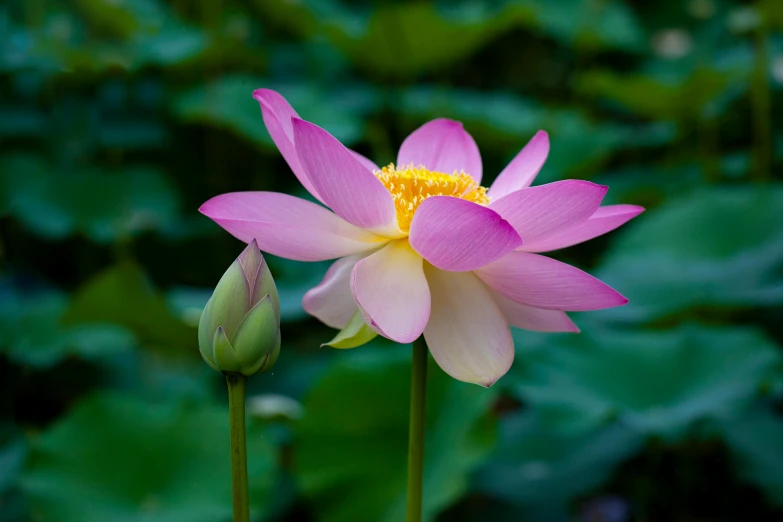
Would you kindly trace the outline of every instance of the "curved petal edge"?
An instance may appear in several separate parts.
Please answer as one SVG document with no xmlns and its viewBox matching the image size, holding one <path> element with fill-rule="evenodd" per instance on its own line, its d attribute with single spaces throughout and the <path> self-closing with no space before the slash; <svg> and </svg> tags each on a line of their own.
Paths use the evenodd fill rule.
<svg viewBox="0 0 783 522">
<path fill-rule="evenodd" d="M 409 239 L 412 248 L 433 265 L 443 270 L 459 272 L 474 270 L 500 258 L 521 245 L 522 240 L 511 224 L 490 208 L 465 200 L 449 196 L 433 196 L 421 203 L 412 220 Z"/>
<path fill-rule="evenodd" d="M 430 320 L 424 331 L 424 337 L 435 360 L 444 371 L 456 379 L 489 387 L 508 371 L 514 359 L 514 347 L 508 323 L 486 286 L 473 273 L 454 273 L 442 271 L 430 265 L 425 265 L 425 273 L 430 286 L 432 301 Z"/>
<path fill-rule="evenodd" d="M 234 236 L 247 243 L 255 239 L 261 250 L 285 258 L 302 261 L 316 261 L 332 259 L 370 250 L 382 246 L 386 239 L 349 224 L 325 208 L 315 203 L 285 194 L 270 192 L 236 192 L 224 194 L 211 198 L 200 207 L 199 211 L 210 218 Z"/>
<path fill-rule="evenodd" d="M 594 277 L 575 267 L 541 255 L 523 252 L 512 252 L 503 258 L 476 271 L 481 280 L 496 292 L 513 301 L 538 308 L 566 311 L 587 311 L 604 309 L 625 305 L 629 300 L 606 284 Z"/>
<path fill-rule="evenodd" d="M 586 220 L 534 243 L 521 245 L 518 250 L 532 252 L 546 252 L 572 246 L 595 238 L 612 231 L 644 212 L 645 208 L 635 205 L 620 204 L 600 207 Z"/>
<path fill-rule="evenodd" d="M 550 149 L 549 136 L 545 131 L 539 130 L 524 147 L 501 172 L 491 186 L 488 193 L 492 198 L 499 198 L 517 190 L 530 186 L 546 161 Z"/>
<path fill-rule="evenodd" d="M 354 268 L 351 275 L 351 289 L 356 302 L 364 317 L 366 323 L 383 336 L 403 344 L 412 342 L 421 335 L 429 319 L 431 302 L 430 291 L 423 270 L 423 259 L 413 251 L 405 240 L 393 241 L 377 252 L 359 261 Z"/>
<path fill-rule="evenodd" d="M 397 161 L 398 165 L 412 164 L 416 166 L 422 165 L 430 170 L 449 174 L 462 171 L 470 175 L 480 184 L 482 177 L 482 164 L 479 149 L 471 135 L 465 130 L 461 122 L 449 119 L 441 118 L 426 123 L 415 130 L 404 140 L 399 150 Z"/>
<path fill-rule="evenodd" d="M 314 124 L 295 118 L 293 124 L 296 148 L 300 160 L 310 180 L 325 204 L 346 221 L 358 227 L 376 232 L 387 237 L 398 237 L 402 236 L 397 223 L 396 210 L 391 194 L 361 160 L 328 132 Z"/>
</svg>

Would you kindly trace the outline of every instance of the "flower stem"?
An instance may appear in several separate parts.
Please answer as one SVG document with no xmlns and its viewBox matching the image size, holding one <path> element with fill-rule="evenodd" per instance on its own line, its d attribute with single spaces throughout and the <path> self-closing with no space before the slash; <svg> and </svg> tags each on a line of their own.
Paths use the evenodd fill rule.
<svg viewBox="0 0 783 522">
<path fill-rule="evenodd" d="M 246 443 L 245 412 L 246 376 L 227 373 L 226 378 L 228 390 L 230 427 L 230 449 L 233 501 L 233 508 L 234 522 L 249 522 L 249 502 Z"/>
<path fill-rule="evenodd" d="M 411 385 L 410 420 L 409 441 L 407 496 L 407 522 L 421 522 L 422 518 L 423 457 L 424 451 L 426 388 L 428 352 L 426 341 L 422 337 L 413 342 Z"/>
</svg>

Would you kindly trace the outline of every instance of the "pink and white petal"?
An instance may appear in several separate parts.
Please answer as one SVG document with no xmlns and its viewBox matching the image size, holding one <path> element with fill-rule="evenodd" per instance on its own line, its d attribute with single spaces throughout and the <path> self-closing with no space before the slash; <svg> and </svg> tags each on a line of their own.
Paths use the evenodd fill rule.
<svg viewBox="0 0 783 522">
<path fill-rule="evenodd" d="M 253 96 L 260 104 L 264 123 L 273 141 L 300 182 L 314 197 L 321 200 L 299 160 L 295 147 L 292 118 L 300 118 L 296 112 L 282 95 L 270 89 L 258 89 L 253 92 Z"/>
<path fill-rule="evenodd" d="M 532 252 L 545 252 L 576 245 L 607 233 L 617 228 L 643 212 L 645 208 L 634 205 L 621 204 L 599 207 L 591 217 L 572 227 L 561 231 L 531 244 L 525 243 L 518 250 Z"/>
<path fill-rule="evenodd" d="M 466 200 L 448 196 L 435 196 L 427 199 L 418 207 L 411 223 L 409 241 L 414 250 L 436 267 L 449 271 L 468 271 L 476 269 L 502 257 L 522 244 L 520 236 L 509 223 L 491 209 Z"/>
<path fill-rule="evenodd" d="M 489 189 L 488 194 L 494 199 L 500 198 L 517 190 L 530 186 L 547 159 L 550 147 L 548 134 L 544 131 L 540 130 L 512 160 L 498 176 Z"/>
<path fill-rule="evenodd" d="M 350 149 L 348 149 L 361 164 L 366 168 L 372 172 L 380 171 L 380 169 L 373 161 L 359 153 Z"/>
<path fill-rule="evenodd" d="M 442 271 L 430 265 L 425 265 L 425 272 L 432 296 L 432 307 L 428 324 L 424 331 L 424 337 L 435 360 L 444 371 L 456 379 L 489 387 L 508 371 L 514 359 L 514 347 L 509 327 L 502 312 L 494 300 L 488 288 L 472 273 L 455 273 Z"/>
<path fill-rule="evenodd" d="M 572 266 L 544 256 L 525 252 L 512 252 L 503 258 L 476 271 L 477 275 L 492 289 L 511 300 L 539 308 L 568 311 L 585 311 L 609 308 L 626 304 L 628 300 L 616 291 L 596 278 Z"/>
<path fill-rule="evenodd" d="M 518 190 L 492 202 L 488 207 L 498 213 L 511 224 L 524 240 L 523 250 L 528 250 L 530 245 L 574 226 L 588 219 L 599 207 L 609 187 L 581 180 L 566 180 Z"/>
<path fill-rule="evenodd" d="M 237 238 L 247 243 L 255 239 L 261 250 L 285 258 L 302 261 L 317 261 L 337 258 L 381 247 L 386 239 L 350 224 L 320 205 L 286 194 L 270 192 L 234 192 L 220 195 L 212 198 L 202 205 L 199 210 Z"/>
<path fill-rule="evenodd" d="M 479 184 L 482 177 L 482 163 L 478 147 L 470 134 L 465 131 L 461 122 L 443 118 L 433 120 L 423 125 L 411 133 L 403 142 L 399 150 L 397 164 L 402 165 L 412 164 L 416 166 L 422 165 L 430 170 L 449 174 L 462 171 L 471 175 Z"/>
<path fill-rule="evenodd" d="M 340 329 L 345 327 L 358 309 L 353 296 L 350 282 L 352 270 L 358 261 L 366 257 L 369 253 L 362 253 L 349 256 L 339 259 L 330 266 L 323 279 L 317 286 L 309 290 L 303 297 L 302 304 L 305 311 L 330 327 Z"/>
<path fill-rule="evenodd" d="M 550 310 L 533 307 L 516 302 L 506 298 L 494 291 L 493 296 L 499 307 L 503 313 L 507 321 L 511 326 L 527 330 L 543 332 L 566 332 L 579 333 L 579 329 L 568 316 L 565 312 L 558 310 Z"/>
<path fill-rule="evenodd" d="M 406 240 L 397 240 L 389 243 L 382 249 L 358 262 L 353 270 L 351 277 L 351 290 L 367 324 L 380 334 L 399 343 L 410 343 L 420 336 L 426 326 L 430 313 L 430 292 L 423 272 L 423 259 L 411 249 Z"/>
<path fill-rule="evenodd" d="M 294 119 L 293 123 L 296 149 L 305 171 L 324 202 L 328 206 L 338 215 L 350 223 L 389 237 L 402 237 L 397 223 L 396 210 L 391 194 L 367 167 L 348 149 L 326 131 L 319 127 L 303 120 Z"/>
</svg>

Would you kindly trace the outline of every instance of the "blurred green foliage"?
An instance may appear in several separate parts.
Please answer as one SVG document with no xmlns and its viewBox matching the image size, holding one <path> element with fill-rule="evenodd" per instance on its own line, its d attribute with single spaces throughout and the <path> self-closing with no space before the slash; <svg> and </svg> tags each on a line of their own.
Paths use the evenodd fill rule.
<svg viewBox="0 0 783 522">
<path fill-rule="evenodd" d="M 553 149 L 537 183 L 572 177 L 610 184 L 607 202 L 644 204 L 649 210 L 622 230 L 552 255 L 591 271 L 631 298 L 627 307 L 574 316 L 582 335 L 514 332 L 518 354 L 510 373 L 489 390 L 450 380 L 431 363 L 424 508 L 428 521 L 474 522 L 491 520 L 611 522 L 779 520 L 783 515 L 783 187 L 779 173 L 783 160 L 783 4 L 778 0 L 532 0 L 407 2 L 343 0 L 71 0 L 10 0 L 0 10 L 0 522 L 230 520 L 225 384 L 199 359 L 195 327 L 211 289 L 243 246 L 195 211 L 210 196 L 234 190 L 274 190 L 304 195 L 264 128 L 252 91 L 262 86 L 280 91 L 301 114 L 380 164 L 392 161 L 405 135 L 433 116 L 463 120 L 482 150 L 487 183 L 540 127 L 550 132 Z M 282 298 L 283 350 L 275 370 L 251 381 L 249 450 L 255 521 L 392 522 L 403 518 L 409 350 L 378 338 L 358 351 L 320 349 L 335 333 L 302 312 L 301 295 L 320 280 L 329 263 L 298 263 L 267 256 Z"/>
</svg>

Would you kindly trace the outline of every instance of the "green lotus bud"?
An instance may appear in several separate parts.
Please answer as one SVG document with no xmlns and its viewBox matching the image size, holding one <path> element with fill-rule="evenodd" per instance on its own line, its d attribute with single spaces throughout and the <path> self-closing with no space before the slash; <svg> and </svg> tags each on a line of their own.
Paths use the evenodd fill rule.
<svg viewBox="0 0 783 522">
<path fill-rule="evenodd" d="M 202 314 L 199 324 L 199 347 L 202 357 L 213 369 L 228 374 L 240 374 L 248 376 L 264 372 L 273 366 L 279 354 L 280 346 L 279 299 L 275 283 L 264 259 L 254 239 L 226 272 L 218 283 Z"/>
</svg>

